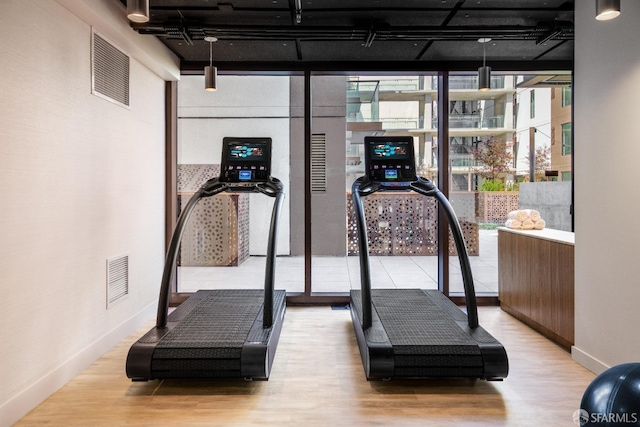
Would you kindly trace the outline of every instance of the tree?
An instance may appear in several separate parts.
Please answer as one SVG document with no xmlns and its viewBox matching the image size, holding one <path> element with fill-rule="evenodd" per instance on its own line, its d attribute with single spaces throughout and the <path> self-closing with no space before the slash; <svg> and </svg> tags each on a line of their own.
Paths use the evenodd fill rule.
<svg viewBox="0 0 640 427">
<path fill-rule="evenodd" d="M 536 177 L 536 181 L 540 180 L 541 177 L 545 176 L 545 171 L 550 168 L 550 153 L 551 149 L 547 146 L 544 146 L 536 148 L 535 155 L 534 172 Z M 525 160 L 530 164 L 529 154 L 525 155 Z"/>
<path fill-rule="evenodd" d="M 473 151 L 473 155 L 477 165 L 476 172 L 484 178 L 497 181 L 500 175 L 511 170 L 511 166 L 513 161 L 513 154 L 507 145 L 506 141 L 498 140 L 492 135 L 489 138 L 481 142 Z"/>
</svg>

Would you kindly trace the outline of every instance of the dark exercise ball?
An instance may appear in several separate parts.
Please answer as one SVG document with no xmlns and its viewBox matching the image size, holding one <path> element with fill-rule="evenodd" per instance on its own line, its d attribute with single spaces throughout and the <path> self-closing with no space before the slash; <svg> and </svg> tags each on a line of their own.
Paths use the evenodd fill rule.
<svg viewBox="0 0 640 427">
<path fill-rule="evenodd" d="M 609 368 L 594 379 L 584 392 L 579 413 L 580 426 L 604 426 L 609 427 L 628 426 L 640 426 L 640 363 L 626 363 Z"/>
</svg>

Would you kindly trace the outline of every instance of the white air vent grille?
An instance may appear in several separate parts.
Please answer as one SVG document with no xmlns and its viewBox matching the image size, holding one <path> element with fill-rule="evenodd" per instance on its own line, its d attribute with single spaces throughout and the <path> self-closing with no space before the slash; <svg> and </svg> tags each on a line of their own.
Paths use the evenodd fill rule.
<svg viewBox="0 0 640 427">
<path fill-rule="evenodd" d="M 124 106 L 129 107 L 129 100 L 130 60 L 129 56 L 108 41 L 98 33 L 93 32 L 92 67 L 92 93 L 103 98 Z"/>
<path fill-rule="evenodd" d="M 326 169 L 326 134 L 312 134 L 311 145 L 311 192 L 326 192 L 327 180 Z"/>
<path fill-rule="evenodd" d="M 107 259 L 107 308 L 125 296 L 129 294 L 129 264 L 128 255 L 121 256 Z"/>
</svg>

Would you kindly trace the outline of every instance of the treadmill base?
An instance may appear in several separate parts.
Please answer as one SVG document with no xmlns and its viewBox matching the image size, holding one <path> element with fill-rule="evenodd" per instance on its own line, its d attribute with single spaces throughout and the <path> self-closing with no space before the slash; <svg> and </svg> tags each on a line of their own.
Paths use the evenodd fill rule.
<svg viewBox="0 0 640 427">
<path fill-rule="evenodd" d="M 500 380 L 508 375 L 508 362 L 506 352 L 501 344 L 481 327 L 469 329 L 465 313 L 437 290 L 403 289 L 373 289 L 372 294 L 372 327 L 362 329 L 362 303 L 360 290 L 351 290 L 351 315 L 367 380 L 376 380 L 399 378 L 461 377 Z"/>
<path fill-rule="evenodd" d="M 126 365 L 127 376 L 134 381 L 144 381 L 169 378 L 239 378 L 261 380 L 268 380 L 286 311 L 285 290 L 274 290 L 274 306 L 273 325 L 263 329 L 263 310 L 264 290 L 212 290 L 197 292 L 168 316 L 166 328 L 154 328 L 133 344 L 128 355 Z"/>
</svg>

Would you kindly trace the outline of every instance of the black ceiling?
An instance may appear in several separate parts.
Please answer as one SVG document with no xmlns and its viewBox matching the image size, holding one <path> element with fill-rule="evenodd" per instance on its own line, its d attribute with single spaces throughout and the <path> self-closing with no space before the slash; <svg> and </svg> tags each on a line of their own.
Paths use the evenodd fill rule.
<svg viewBox="0 0 640 427">
<path fill-rule="evenodd" d="M 486 45 L 486 62 L 495 70 L 513 70 L 572 69 L 574 43 L 574 0 L 150 0 L 150 22 L 131 26 L 140 33 L 156 36 L 180 58 L 182 71 L 199 70 L 209 62 L 209 43 L 203 40 L 206 35 L 219 38 L 212 46 L 214 65 L 221 69 L 292 70 L 428 70 L 447 69 L 472 70 L 482 65 L 483 47 L 478 38 L 492 38 Z"/>
</svg>

